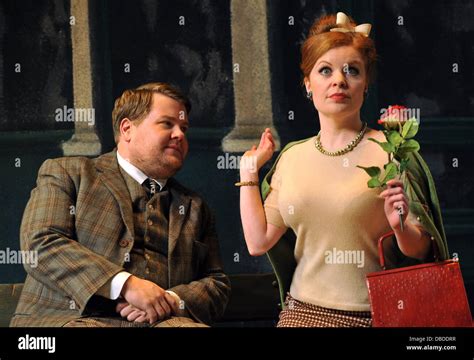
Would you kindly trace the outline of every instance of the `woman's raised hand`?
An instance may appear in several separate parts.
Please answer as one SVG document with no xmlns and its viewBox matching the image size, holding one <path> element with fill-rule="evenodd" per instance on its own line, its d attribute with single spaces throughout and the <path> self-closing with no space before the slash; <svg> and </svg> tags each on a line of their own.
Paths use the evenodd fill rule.
<svg viewBox="0 0 474 360">
<path fill-rule="evenodd" d="M 241 164 L 241 171 L 257 172 L 265 163 L 271 159 L 275 150 L 275 145 L 273 137 L 269 128 L 266 128 L 261 137 L 258 147 L 254 145 L 251 149 L 245 152 L 242 159 Z M 251 163 L 254 166 L 250 166 Z"/>
</svg>

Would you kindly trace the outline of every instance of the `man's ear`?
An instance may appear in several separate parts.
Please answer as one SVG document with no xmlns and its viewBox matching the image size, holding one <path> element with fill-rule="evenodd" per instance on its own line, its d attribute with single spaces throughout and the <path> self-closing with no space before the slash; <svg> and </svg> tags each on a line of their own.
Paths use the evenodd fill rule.
<svg viewBox="0 0 474 360">
<path fill-rule="evenodd" d="M 133 125 L 131 120 L 127 118 L 123 118 L 120 123 L 119 130 L 120 128 L 120 136 L 125 142 L 129 142 L 131 139 L 131 135 L 132 127 Z"/>
</svg>

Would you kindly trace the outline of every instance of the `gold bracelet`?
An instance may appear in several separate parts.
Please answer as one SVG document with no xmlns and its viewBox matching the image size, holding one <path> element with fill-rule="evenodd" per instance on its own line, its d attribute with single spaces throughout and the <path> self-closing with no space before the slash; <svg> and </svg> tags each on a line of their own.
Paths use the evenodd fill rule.
<svg viewBox="0 0 474 360">
<path fill-rule="evenodd" d="M 257 181 L 248 181 L 244 182 L 239 182 L 235 183 L 235 186 L 239 186 L 237 187 L 244 186 L 259 186 L 259 182 Z"/>
</svg>

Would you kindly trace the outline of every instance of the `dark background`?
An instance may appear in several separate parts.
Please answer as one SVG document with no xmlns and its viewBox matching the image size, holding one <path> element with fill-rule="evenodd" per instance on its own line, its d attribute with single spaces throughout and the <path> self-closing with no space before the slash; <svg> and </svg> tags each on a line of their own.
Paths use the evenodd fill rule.
<svg viewBox="0 0 474 360">
<path fill-rule="evenodd" d="M 359 23 L 370 22 L 379 55 L 377 80 L 369 89 L 369 95 L 363 109 L 363 118 L 375 127 L 381 109 L 390 104 L 400 104 L 421 109 L 420 151 L 432 171 L 439 195 L 451 254 L 458 253 L 472 309 L 474 302 L 474 192 L 473 187 L 474 81 L 474 2 L 461 0 L 424 2 L 411 0 L 348 1 L 314 1 L 268 0 L 269 47 L 274 121 L 283 145 L 290 141 L 312 136 L 319 130 L 316 112 L 304 96 L 299 67 L 301 45 L 311 24 L 321 14 L 345 11 Z M 114 148 L 110 116 L 114 99 L 125 89 L 152 81 L 173 82 L 188 94 L 193 104 L 189 137 L 191 149 L 185 167 L 176 177 L 187 186 L 202 194 L 215 212 L 225 270 L 230 274 L 271 272 L 271 266 L 265 257 L 253 258 L 248 255 L 242 234 L 238 206 L 239 192 L 232 184 L 238 179 L 238 170 L 217 170 L 217 157 L 223 154 L 220 141 L 232 128 L 234 121 L 233 79 L 230 18 L 230 1 L 164 0 L 90 1 L 91 44 L 93 52 L 94 92 L 96 119 L 103 152 Z M 18 249 L 21 217 L 41 163 L 48 158 L 62 156 L 60 144 L 73 134 L 73 124 L 54 122 L 54 109 L 73 106 L 70 4 L 68 0 L 0 0 L 0 249 Z M 25 274 L 21 265 L 0 265 L 0 283 L 24 281 Z M 177 19 L 185 16 L 186 26 L 180 26 Z M 21 74 L 14 71 L 16 62 L 21 64 Z M 288 120 L 288 111 L 295 112 L 295 120 Z M 398 16 L 403 16 L 404 26 L 397 25 Z M 130 73 L 124 73 L 124 63 L 130 64 Z M 295 25 L 288 25 L 289 16 L 294 16 Z M 459 72 L 452 72 L 454 62 L 458 64 Z M 459 166 L 453 167 L 453 159 L 457 159 Z M 18 158 L 22 167 L 15 167 Z"/>
</svg>

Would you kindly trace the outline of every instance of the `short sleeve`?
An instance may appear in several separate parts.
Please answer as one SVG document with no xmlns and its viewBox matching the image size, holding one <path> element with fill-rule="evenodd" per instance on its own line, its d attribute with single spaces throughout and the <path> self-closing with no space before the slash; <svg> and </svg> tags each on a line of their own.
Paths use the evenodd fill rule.
<svg viewBox="0 0 474 360">
<path fill-rule="evenodd" d="M 281 228 L 286 228 L 286 226 L 280 212 L 279 205 L 279 194 L 281 183 L 281 166 L 283 157 L 281 157 L 277 165 L 274 173 L 271 179 L 270 187 L 270 191 L 268 195 L 265 200 L 264 205 L 265 214 L 267 223 L 274 225 Z"/>
</svg>

